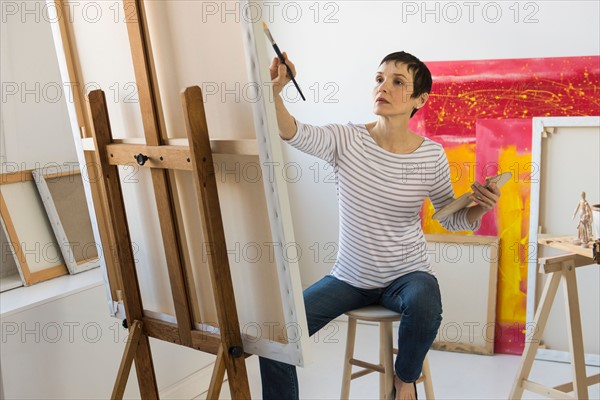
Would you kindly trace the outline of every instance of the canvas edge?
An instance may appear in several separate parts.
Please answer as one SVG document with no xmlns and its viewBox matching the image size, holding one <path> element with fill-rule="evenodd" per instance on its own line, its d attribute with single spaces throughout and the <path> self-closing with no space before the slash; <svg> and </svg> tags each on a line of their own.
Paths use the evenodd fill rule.
<svg viewBox="0 0 600 400">
<path fill-rule="evenodd" d="M 254 122 L 263 176 L 270 176 L 266 162 L 275 167 L 274 179 L 270 182 L 263 180 L 269 215 L 270 224 L 274 242 L 295 243 L 287 184 L 284 180 L 282 171 L 284 162 L 278 130 L 274 104 L 268 101 L 270 97 L 263 94 L 260 101 L 253 103 Z M 287 260 L 284 256 L 284 246 L 280 246 L 275 255 L 286 327 L 291 324 L 300 329 L 301 334 L 298 340 L 292 341 L 285 345 L 265 340 L 259 340 L 260 346 L 245 342 L 245 346 L 255 349 L 257 354 L 303 367 L 311 361 L 310 346 L 298 260 Z M 266 53 L 266 41 L 261 21 L 252 21 L 252 18 L 243 18 L 243 37 L 249 81 L 258 83 L 260 88 L 270 89 L 269 85 L 260 84 L 271 80 L 268 74 L 269 59 Z M 238 0 L 245 6 L 241 9 L 251 9 L 250 4 L 261 3 L 253 0 Z"/>
</svg>

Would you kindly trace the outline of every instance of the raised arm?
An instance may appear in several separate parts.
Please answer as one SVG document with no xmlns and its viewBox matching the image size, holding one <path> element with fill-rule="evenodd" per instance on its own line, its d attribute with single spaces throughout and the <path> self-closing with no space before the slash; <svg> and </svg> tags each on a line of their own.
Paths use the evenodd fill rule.
<svg viewBox="0 0 600 400">
<path fill-rule="evenodd" d="M 297 129 L 296 123 L 294 118 L 288 111 L 280 94 L 285 85 L 290 82 L 291 78 L 287 74 L 286 66 L 280 61 L 278 57 L 275 57 L 270 67 L 270 72 L 273 86 L 272 87 L 274 100 L 279 128 L 279 133 L 282 138 L 286 140 L 289 140 L 293 138 Z M 286 53 L 284 51 L 283 55 L 286 63 L 290 68 L 295 76 L 296 72 L 294 64 L 289 60 Z"/>
</svg>

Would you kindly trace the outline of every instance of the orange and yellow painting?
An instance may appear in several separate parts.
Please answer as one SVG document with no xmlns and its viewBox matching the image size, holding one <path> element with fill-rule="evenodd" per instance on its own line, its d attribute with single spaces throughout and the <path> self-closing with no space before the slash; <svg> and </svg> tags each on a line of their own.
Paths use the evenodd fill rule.
<svg viewBox="0 0 600 400">
<path fill-rule="evenodd" d="M 502 195 L 496 209 L 484 216 L 478 235 L 500 236 L 496 317 L 495 353 L 522 354 L 525 336 L 531 176 L 540 169 L 531 163 L 532 117 L 549 116 L 600 116 L 600 56 L 441 62 L 427 62 L 433 76 L 433 87 L 428 103 L 411 121 L 411 128 L 417 132 L 443 144 L 448 157 L 454 189 L 457 196 L 469 190 L 475 180 L 483 182 L 485 177 L 508 171 L 513 172 L 513 178 L 502 189 Z M 423 206 L 423 228 L 426 233 L 448 233 L 439 223 L 430 218 L 434 211 L 430 202 Z"/>
</svg>

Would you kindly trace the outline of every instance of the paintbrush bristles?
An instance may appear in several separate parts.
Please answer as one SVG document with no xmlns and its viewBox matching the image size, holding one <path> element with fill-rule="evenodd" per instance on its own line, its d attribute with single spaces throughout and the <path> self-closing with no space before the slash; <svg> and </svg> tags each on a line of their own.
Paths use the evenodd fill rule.
<svg viewBox="0 0 600 400">
<path fill-rule="evenodd" d="M 266 35 L 270 41 L 272 45 L 276 44 L 268 28 L 266 23 L 264 21 L 262 22 L 264 31 Z"/>
</svg>

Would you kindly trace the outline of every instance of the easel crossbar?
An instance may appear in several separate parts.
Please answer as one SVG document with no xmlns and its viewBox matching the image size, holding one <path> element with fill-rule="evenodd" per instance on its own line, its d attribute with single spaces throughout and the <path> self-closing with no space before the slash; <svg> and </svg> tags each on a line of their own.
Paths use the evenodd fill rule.
<svg viewBox="0 0 600 400">
<path fill-rule="evenodd" d="M 138 164 L 141 167 L 159 168 L 174 170 L 183 170 L 192 171 L 192 166 L 189 146 L 181 146 L 165 145 L 153 146 L 138 144 L 117 144 L 113 142 L 105 147 L 108 154 L 108 160 L 110 165 L 130 165 L 136 163 L 135 156 L 139 154 L 149 157 L 142 166 Z"/>
<path fill-rule="evenodd" d="M 600 374 L 595 374 L 597 375 L 587 376 L 585 379 L 584 385 L 589 387 L 590 386 L 600 383 Z M 555 386 L 554 389 L 567 393 L 574 391 L 573 386 L 573 382 L 569 382 L 558 386 Z"/>
<path fill-rule="evenodd" d="M 179 338 L 179 334 L 177 325 L 172 323 L 163 321 L 149 317 L 144 317 L 143 320 L 145 333 L 149 336 L 158 339 L 181 345 L 184 345 Z M 191 335 L 192 339 L 191 343 L 188 347 L 203 351 L 214 355 L 218 355 L 218 350 L 221 343 L 220 335 L 214 333 L 197 330 L 192 330 Z"/>
<path fill-rule="evenodd" d="M 570 395 L 562 391 L 557 390 L 529 380 L 523 380 L 522 385 L 523 389 L 536 393 L 540 394 L 546 397 L 557 399 L 577 399 L 572 395 Z"/>
<path fill-rule="evenodd" d="M 211 150 L 213 154 L 223 154 L 258 157 L 258 145 L 256 139 L 210 139 Z M 175 146 L 180 147 L 185 149 L 189 148 L 188 138 L 165 138 L 162 145 Z M 141 138 L 114 138 L 112 144 L 130 144 L 146 146 L 146 141 Z M 81 139 L 83 150 L 86 152 L 95 152 L 96 150 L 92 137 Z"/>
</svg>

